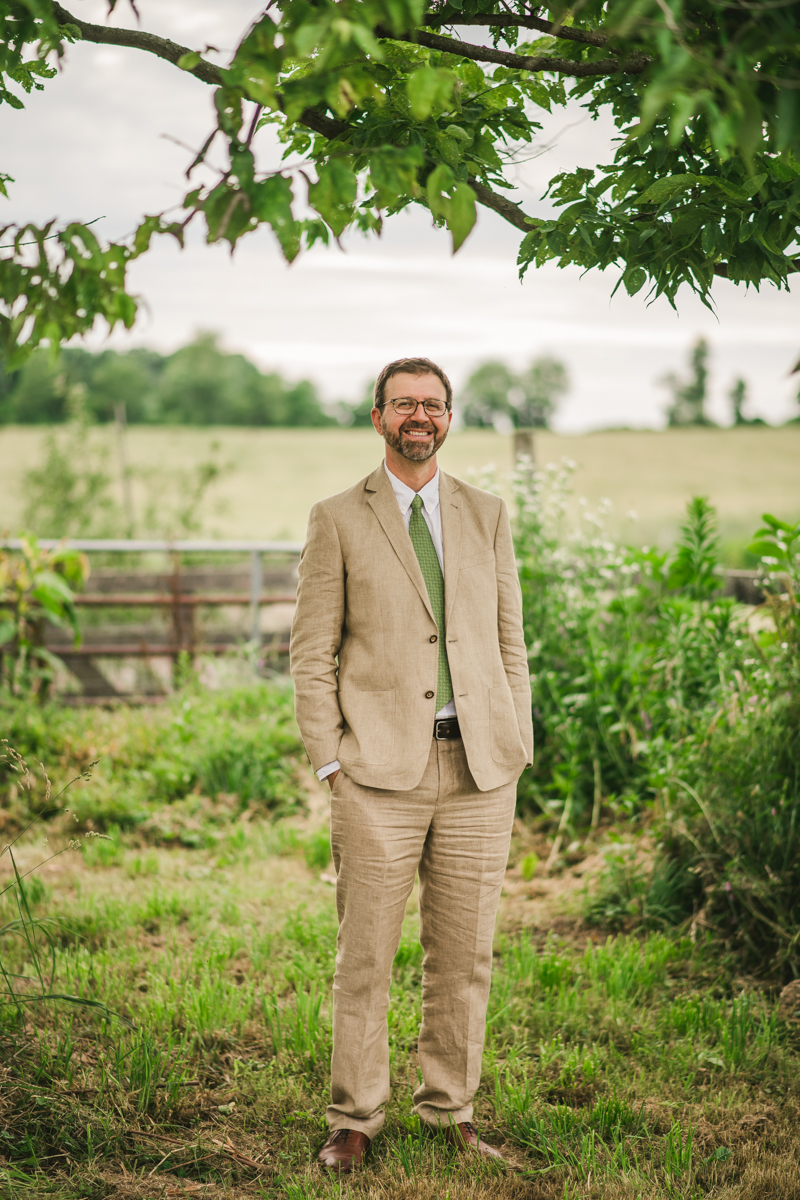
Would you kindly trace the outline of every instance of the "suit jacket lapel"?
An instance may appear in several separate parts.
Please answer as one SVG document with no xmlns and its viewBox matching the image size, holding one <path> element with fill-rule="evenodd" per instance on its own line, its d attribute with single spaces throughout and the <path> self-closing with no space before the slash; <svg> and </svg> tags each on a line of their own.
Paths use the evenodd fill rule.
<svg viewBox="0 0 800 1200">
<path fill-rule="evenodd" d="M 449 623 L 457 589 L 462 543 L 462 519 L 459 501 L 459 488 L 455 480 L 441 472 L 439 485 L 444 559 L 445 608 L 445 624 Z"/>
<path fill-rule="evenodd" d="M 426 585 L 418 561 L 395 496 L 383 464 L 367 479 L 365 487 L 368 501 L 400 561 L 414 584 L 431 618 L 435 621 Z"/>
</svg>

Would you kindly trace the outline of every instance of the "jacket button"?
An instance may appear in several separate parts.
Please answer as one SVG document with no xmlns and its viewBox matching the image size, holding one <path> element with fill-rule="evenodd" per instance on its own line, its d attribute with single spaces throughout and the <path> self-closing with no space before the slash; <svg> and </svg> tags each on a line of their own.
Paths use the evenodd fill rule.
<svg viewBox="0 0 800 1200">
<path fill-rule="evenodd" d="M 425 694 L 425 698 L 430 699 L 434 697 L 434 692 L 432 691 L 427 691 Z"/>
<path fill-rule="evenodd" d="M 429 639 L 431 643 L 436 643 L 438 639 L 437 640 L 437 635 L 432 635 Z"/>
</svg>

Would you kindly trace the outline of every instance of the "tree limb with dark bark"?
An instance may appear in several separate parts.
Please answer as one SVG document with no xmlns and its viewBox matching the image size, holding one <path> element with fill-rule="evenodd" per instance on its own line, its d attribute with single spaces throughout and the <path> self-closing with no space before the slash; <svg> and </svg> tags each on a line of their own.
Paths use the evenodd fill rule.
<svg viewBox="0 0 800 1200">
<path fill-rule="evenodd" d="M 522 28 L 531 29 L 560 40 L 571 41 L 581 44 L 602 47 L 610 40 L 607 35 L 545 21 L 530 15 L 521 15 L 502 13 L 483 16 L 459 16 L 457 24 L 463 26 L 477 26 L 491 28 Z M 426 13 L 423 23 L 427 26 L 442 27 L 442 18 L 434 13 Z"/>
</svg>

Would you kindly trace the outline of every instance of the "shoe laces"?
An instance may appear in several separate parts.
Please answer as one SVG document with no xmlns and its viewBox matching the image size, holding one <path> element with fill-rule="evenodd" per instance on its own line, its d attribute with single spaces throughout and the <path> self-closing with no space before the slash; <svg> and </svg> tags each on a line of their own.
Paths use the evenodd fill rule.
<svg viewBox="0 0 800 1200">
<path fill-rule="evenodd" d="M 353 1131 L 347 1128 L 343 1128 L 335 1131 L 330 1140 L 332 1145 L 341 1142 L 346 1144 L 347 1141 L 350 1135 Z"/>
<path fill-rule="evenodd" d="M 470 1121 L 466 1121 L 461 1123 L 465 1132 L 470 1135 L 478 1136 L 478 1132 Z"/>
</svg>

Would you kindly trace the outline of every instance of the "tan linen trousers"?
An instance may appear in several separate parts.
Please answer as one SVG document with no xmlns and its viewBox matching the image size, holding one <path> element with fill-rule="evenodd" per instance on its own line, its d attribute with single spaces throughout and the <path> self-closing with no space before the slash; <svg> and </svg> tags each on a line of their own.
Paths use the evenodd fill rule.
<svg viewBox="0 0 800 1200">
<path fill-rule="evenodd" d="M 469 772 L 462 740 L 433 741 L 421 784 L 407 792 L 361 786 L 340 771 L 331 793 L 331 845 L 337 876 L 338 941 L 333 994 L 333 1040 L 331 1102 L 326 1113 L 330 1129 L 352 1128 L 373 1138 L 381 1128 L 390 1088 L 387 1014 L 392 965 L 399 944 L 406 903 L 419 870 L 421 939 L 423 950 L 422 1021 L 418 1050 L 422 1081 L 414 1094 L 414 1108 L 424 1122 L 434 1125 L 471 1120 L 473 1097 L 480 1081 L 496 913 L 507 860 L 516 796 L 516 782 L 481 793 Z"/>
</svg>

